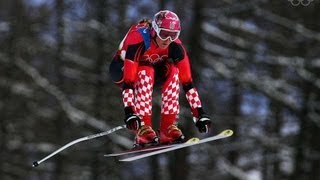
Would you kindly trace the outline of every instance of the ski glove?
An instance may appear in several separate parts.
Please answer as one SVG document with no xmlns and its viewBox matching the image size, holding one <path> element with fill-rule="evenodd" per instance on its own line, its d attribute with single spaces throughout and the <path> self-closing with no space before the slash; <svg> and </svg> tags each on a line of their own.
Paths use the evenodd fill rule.
<svg viewBox="0 0 320 180">
<path fill-rule="evenodd" d="M 138 130 L 141 126 L 141 121 L 138 115 L 135 114 L 132 107 L 125 107 L 125 117 L 124 121 L 126 125 L 127 128 L 131 130 Z"/>
<path fill-rule="evenodd" d="M 198 129 L 200 133 L 208 133 L 210 129 L 211 125 L 212 122 L 210 120 L 208 116 L 204 115 L 200 115 L 197 121 L 196 120 L 196 124 L 195 124 Z"/>
<path fill-rule="evenodd" d="M 197 109 L 193 109 L 192 111 L 193 117 L 194 115 L 193 119 L 195 123 L 195 124 L 198 129 L 200 133 L 208 133 L 210 129 L 212 123 L 209 117 L 210 116 L 207 116 L 202 108 L 195 108 Z"/>
</svg>

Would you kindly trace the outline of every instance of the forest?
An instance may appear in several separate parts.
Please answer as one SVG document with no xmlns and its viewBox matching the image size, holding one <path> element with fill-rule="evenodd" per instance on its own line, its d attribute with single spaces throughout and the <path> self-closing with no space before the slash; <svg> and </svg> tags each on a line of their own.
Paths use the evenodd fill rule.
<svg viewBox="0 0 320 180">
<path fill-rule="evenodd" d="M 165 180 L 170 179 L 195 180 L 315 180 L 320 178 L 320 131 L 320 0 L 217 0 L 213 1 L 193 0 L 15 0 L 0 0 L 0 176 L 2 180 L 87 180 L 126 179 Z M 79 138 L 106 131 L 124 124 L 124 115 L 121 89 L 114 84 L 109 75 L 109 65 L 115 52 L 131 25 L 143 18 L 153 18 L 154 14 L 163 9 L 174 11 L 180 18 L 182 30 L 180 36 L 190 58 L 193 80 L 201 98 L 203 106 L 213 122 L 210 133 L 206 134 L 199 133 L 193 122 L 189 105 L 182 90 L 180 98 L 179 126 L 187 137 L 196 137 L 203 138 L 213 136 L 225 129 L 231 129 L 235 132 L 232 137 L 130 162 L 120 162 L 116 157 L 104 157 L 105 154 L 123 151 L 132 147 L 134 134 L 125 128 L 105 136 L 82 142 L 68 148 L 44 162 L 37 167 L 32 167 L 32 162 L 43 158 L 69 142 Z M 155 129 L 159 127 L 159 117 L 161 102 L 160 90 L 155 87 L 153 97 L 153 124 Z"/>
</svg>

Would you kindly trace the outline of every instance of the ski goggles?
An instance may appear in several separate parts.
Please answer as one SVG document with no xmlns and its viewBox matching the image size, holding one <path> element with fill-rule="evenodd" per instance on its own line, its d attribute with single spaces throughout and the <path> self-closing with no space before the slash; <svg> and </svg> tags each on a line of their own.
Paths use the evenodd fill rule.
<svg viewBox="0 0 320 180">
<path fill-rule="evenodd" d="M 161 28 L 159 28 L 155 21 L 152 21 L 152 26 L 158 37 L 163 41 L 168 40 L 166 39 L 170 39 L 170 41 L 174 41 L 178 38 L 180 34 L 180 30 L 172 30 Z"/>
<path fill-rule="evenodd" d="M 170 39 L 170 41 L 175 41 L 177 38 L 178 40 L 178 38 L 180 34 L 180 30 L 169 30 L 161 28 L 157 28 L 159 29 L 156 31 L 157 36 L 163 41 Z"/>
</svg>

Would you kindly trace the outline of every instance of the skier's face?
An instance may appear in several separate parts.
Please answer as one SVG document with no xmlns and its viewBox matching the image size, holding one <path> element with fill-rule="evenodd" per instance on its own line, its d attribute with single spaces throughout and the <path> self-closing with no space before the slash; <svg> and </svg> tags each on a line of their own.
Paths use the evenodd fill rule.
<svg viewBox="0 0 320 180">
<path fill-rule="evenodd" d="M 161 49 L 165 49 L 168 48 L 169 44 L 172 42 L 170 38 L 165 39 L 167 40 L 161 40 L 157 35 L 156 39 L 155 39 L 158 45 Z"/>
</svg>

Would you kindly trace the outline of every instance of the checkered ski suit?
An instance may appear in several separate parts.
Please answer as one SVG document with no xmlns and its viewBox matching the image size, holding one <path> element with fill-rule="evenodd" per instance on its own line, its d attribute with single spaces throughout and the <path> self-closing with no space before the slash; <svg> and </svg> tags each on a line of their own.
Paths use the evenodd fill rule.
<svg viewBox="0 0 320 180">
<path fill-rule="evenodd" d="M 153 40 L 154 34 L 149 30 L 151 29 L 140 24 L 132 26 L 121 43 L 119 49 L 114 57 L 112 64 L 111 62 L 110 70 L 113 81 L 122 88 L 122 96 L 124 107 L 131 107 L 134 112 L 140 117 L 143 124 L 151 126 L 152 124 L 151 118 L 152 112 L 152 98 L 153 88 L 156 84 L 161 86 L 161 98 L 162 102 L 161 111 L 161 129 L 177 121 L 177 116 L 179 113 L 179 101 L 180 85 L 181 83 L 185 93 L 193 114 L 196 115 L 196 109 L 201 107 L 201 102 L 196 88 L 193 86 L 190 67 L 189 59 L 185 50 L 180 40 L 178 39 L 170 44 L 167 49 L 158 48 L 154 38 Z"/>
</svg>

